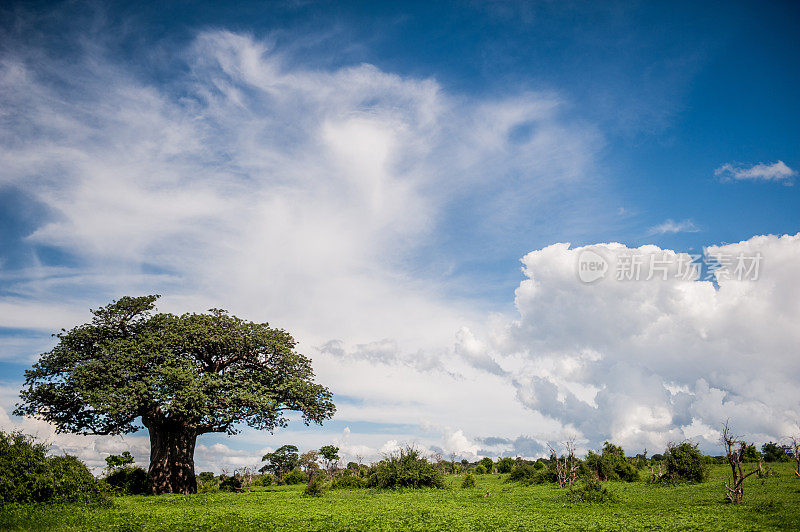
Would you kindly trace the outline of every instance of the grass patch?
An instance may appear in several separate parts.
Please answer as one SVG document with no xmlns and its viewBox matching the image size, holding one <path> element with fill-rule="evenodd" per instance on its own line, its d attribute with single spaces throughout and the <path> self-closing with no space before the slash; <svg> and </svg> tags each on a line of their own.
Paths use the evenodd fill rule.
<svg viewBox="0 0 800 532">
<path fill-rule="evenodd" d="M 698 484 L 655 485 L 644 482 L 609 482 L 602 485 L 614 493 L 613 504 L 596 504 L 570 501 L 565 490 L 546 484 L 526 486 L 503 482 L 508 475 L 482 475 L 475 477 L 475 488 L 462 489 L 463 476 L 449 476 L 444 479 L 444 489 L 382 489 L 330 490 L 322 497 L 303 497 L 304 485 L 257 487 L 243 493 L 207 493 L 195 495 L 133 496 L 116 497 L 110 507 L 94 507 L 77 504 L 51 505 L 16 505 L 0 508 L 0 530 L 146 530 L 162 531 L 185 530 L 292 530 L 305 531 L 380 530 L 443 531 L 466 530 L 632 530 L 655 529 L 680 530 L 797 530 L 800 526 L 800 481 L 792 476 L 789 464 L 775 464 L 775 476 L 746 483 L 744 504 L 737 506 L 724 503 L 724 466 L 712 467 L 708 480 Z"/>
</svg>

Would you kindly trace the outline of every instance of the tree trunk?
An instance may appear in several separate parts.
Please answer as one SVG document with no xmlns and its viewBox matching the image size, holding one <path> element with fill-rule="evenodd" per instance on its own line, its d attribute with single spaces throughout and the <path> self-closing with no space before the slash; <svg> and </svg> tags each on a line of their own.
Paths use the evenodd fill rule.
<svg viewBox="0 0 800 532">
<path fill-rule="evenodd" d="M 197 486 L 193 459 L 197 435 L 195 430 L 183 425 L 166 422 L 154 422 L 146 425 L 149 431 L 151 447 L 149 473 L 154 494 L 173 493 L 192 494 L 197 492 Z"/>
</svg>

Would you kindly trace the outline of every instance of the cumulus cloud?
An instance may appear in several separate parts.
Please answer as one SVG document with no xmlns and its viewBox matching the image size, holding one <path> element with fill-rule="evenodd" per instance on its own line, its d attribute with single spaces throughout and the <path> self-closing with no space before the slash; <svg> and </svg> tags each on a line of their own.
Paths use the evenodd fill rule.
<svg viewBox="0 0 800 532">
<path fill-rule="evenodd" d="M 792 177 L 797 176 L 797 171 L 792 169 L 779 159 L 776 163 L 759 163 L 750 165 L 735 163 L 727 163 L 714 170 L 714 174 L 723 181 L 753 180 L 754 181 L 772 181 L 790 183 Z"/>
<path fill-rule="evenodd" d="M 665 267 L 664 274 L 628 278 L 612 266 L 606 278 L 592 284 L 582 283 L 575 272 L 583 249 L 560 243 L 528 254 L 523 259 L 526 278 L 516 290 L 516 302 L 519 318 L 495 332 L 493 349 L 503 355 L 499 362 L 516 365 L 511 380 L 519 400 L 529 408 L 559 421 L 562 426 L 595 445 L 607 438 L 637 448 L 661 449 L 668 441 L 698 437 L 707 449 L 716 446 L 715 427 L 729 417 L 741 433 L 766 440 L 791 433 L 800 407 L 795 391 L 800 377 L 800 363 L 794 353 L 800 342 L 800 331 L 792 325 L 800 318 L 800 285 L 796 278 L 796 265 L 800 259 L 800 234 L 779 236 L 758 236 L 736 244 L 708 247 L 706 255 L 727 261 L 728 268 L 713 271 L 718 288 L 709 280 L 698 279 L 699 270 L 688 276 L 680 274 L 678 264 L 691 264 L 690 256 L 648 245 L 633 249 L 614 243 L 591 246 L 613 265 L 630 264 L 630 257 L 637 257 L 643 266 L 655 264 Z M 753 262 L 760 255 L 760 273 L 734 276 L 738 260 Z"/>
<path fill-rule="evenodd" d="M 671 219 L 669 219 L 662 223 L 652 227 L 648 231 L 648 235 L 665 234 L 672 234 L 684 232 L 698 232 L 700 231 L 691 220 L 687 219 L 682 221 L 676 222 Z"/>
</svg>

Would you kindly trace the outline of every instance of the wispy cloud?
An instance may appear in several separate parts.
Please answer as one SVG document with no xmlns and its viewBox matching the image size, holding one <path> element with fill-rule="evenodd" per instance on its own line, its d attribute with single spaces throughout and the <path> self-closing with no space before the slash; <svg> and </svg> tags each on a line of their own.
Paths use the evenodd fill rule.
<svg viewBox="0 0 800 532">
<path fill-rule="evenodd" d="M 719 177 L 721 181 L 725 182 L 746 180 L 761 181 L 775 181 L 779 182 L 790 183 L 792 177 L 796 176 L 798 172 L 787 165 L 781 160 L 770 164 L 766 163 L 759 163 L 750 165 L 737 163 L 727 163 L 714 170 L 715 176 Z"/>
<path fill-rule="evenodd" d="M 665 234 L 671 234 L 689 232 L 699 232 L 700 230 L 691 220 L 687 219 L 682 221 L 676 222 L 671 219 L 669 219 L 662 223 L 652 227 L 648 231 L 648 235 Z"/>
</svg>

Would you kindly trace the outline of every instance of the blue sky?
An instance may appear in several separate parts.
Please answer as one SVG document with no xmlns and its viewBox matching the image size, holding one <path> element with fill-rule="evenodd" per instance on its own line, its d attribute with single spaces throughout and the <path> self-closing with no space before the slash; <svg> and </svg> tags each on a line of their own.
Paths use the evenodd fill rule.
<svg viewBox="0 0 800 532">
<path fill-rule="evenodd" d="M 651 244 L 675 252 L 701 253 L 708 246 L 738 245 L 774 249 L 774 272 L 791 270 L 795 243 L 777 237 L 800 232 L 800 105 L 796 96 L 800 73 L 800 7 L 792 2 L 665 3 L 499 2 L 287 2 L 220 4 L 181 1 L 164 5 L 8 3 L 2 8 L 0 118 L 0 381 L 11 404 L 26 367 L 50 344 L 49 333 L 85 321 L 87 310 L 126 293 L 163 293 L 162 309 L 177 312 L 221 306 L 255 320 L 277 323 L 292 330 L 345 407 L 329 427 L 276 436 L 301 438 L 311 446 L 335 437 L 362 454 L 402 441 L 475 455 L 486 441 L 507 441 L 491 453 L 529 452 L 573 430 L 588 448 L 604 437 L 626 438 L 634 448 L 669 437 L 707 437 L 715 415 L 698 407 L 702 393 L 723 393 L 722 401 L 771 409 L 771 399 L 740 394 L 735 376 L 711 377 L 712 371 L 687 374 L 619 354 L 629 349 L 583 333 L 582 315 L 563 300 L 581 301 L 560 283 L 553 244 L 569 242 L 574 248 L 617 241 L 629 249 Z M 606 406 L 594 392 L 624 385 L 553 370 L 572 358 L 596 373 L 589 350 L 615 368 L 628 367 L 697 399 L 692 410 L 673 392 L 661 407 L 630 391 L 628 401 L 651 405 L 648 422 Z M 699 309 L 709 303 L 714 325 L 734 327 L 743 316 L 721 314 L 723 287 L 715 281 L 716 296 L 703 292 L 680 310 L 645 292 L 626 295 L 646 308 L 660 307 L 662 320 L 693 324 L 698 339 L 714 326 L 697 324 Z M 573 343 L 539 330 L 526 310 L 525 282 L 540 283 L 538 298 L 553 293 L 552 311 Z M 745 299 L 761 312 L 790 312 L 766 295 L 796 290 L 793 277 L 774 277 Z M 238 439 L 211 438 L 233 456 L 279 441 L 247 432 Z M 796 338 L 780 327 L 767 339 L 741 339 L 740 363 L 754 356 L 752 342 L 793 346 Z M 411 384 L 391 396 L 358 382 L 402 378 Z M 789 421 L 776 415 L 773 425 L 748 427 L 754 438 L 779 437 Z M 482 428 L 479 420 L 500 410 L 528 421 Z M 482 400 L 477 422 L 462 418 L 458 397 Z M 425 379 L 443 380 L 443 394 L 407 401 L 407 394 L 425 391 Z M 592 411 L 611 428 L 596 430 L 581 423 Z M 571 394 L 595 410 L 568 409 Z M 549 385 L 557 387 L 557 406 L 544 400 Z M 392 422 L 372 411 L 396 412 Z"/>
</svg>

